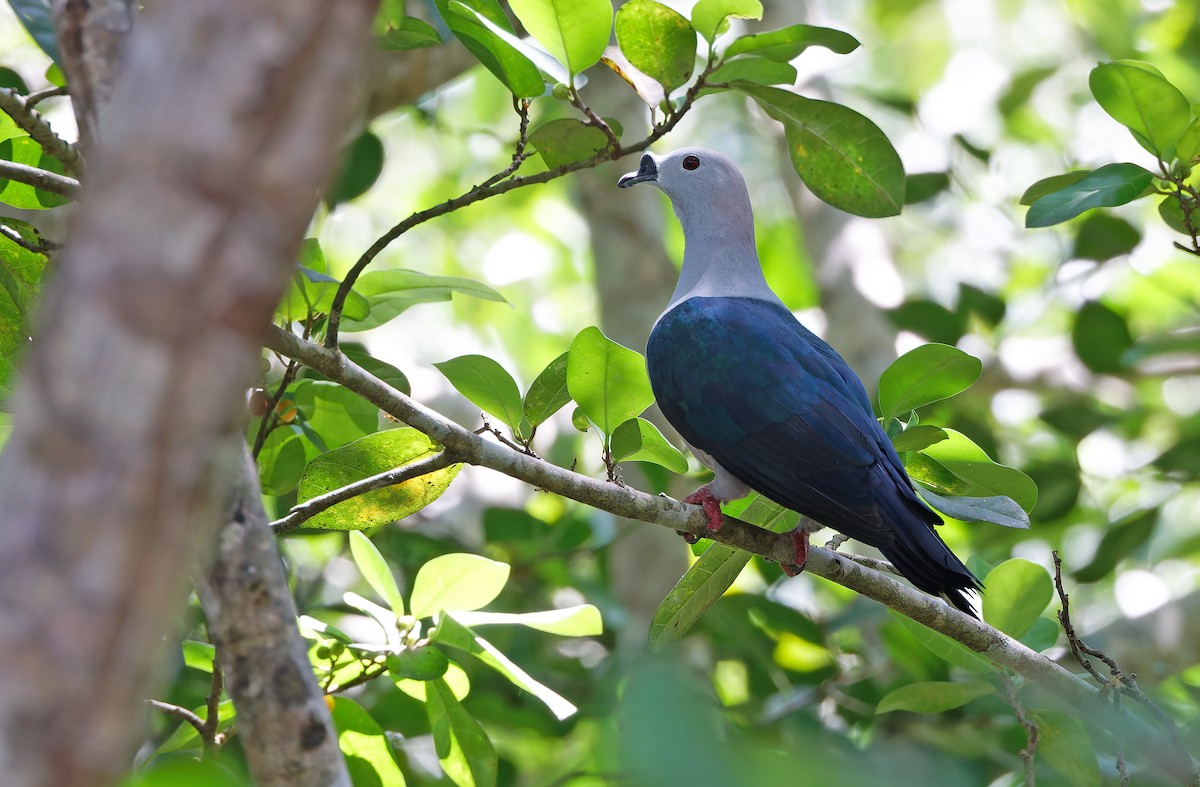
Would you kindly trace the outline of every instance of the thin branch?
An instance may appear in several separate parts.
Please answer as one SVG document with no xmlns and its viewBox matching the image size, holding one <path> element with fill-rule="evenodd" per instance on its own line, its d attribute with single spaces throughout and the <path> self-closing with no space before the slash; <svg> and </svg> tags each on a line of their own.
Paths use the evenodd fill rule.
<svg viewBox="0 0 1200 787">
<path fill-rule="evenodd" d="M 54 243 L 39 236 L 38 241 L 34 242 L 28 240 L 18 231 L 9 226 L 0 224 L 0 235 L 6 238 L 21 247 L 36 254 L 45 254 L 60 248 L 59 244 Z"/>
<path fill-rule="evenodd" d="M 460 461 L 447 450 L 361 480 L 319 496 L 310 499 L 291 508 L 288 514 L 270 525 L 273 532 L 278 535 L 293 530 L 309 519 L 337 504 L 369 492 L 395 485 L 445 468 Z"/>
<path fill-rule="evenodd" d="M 370 374 L 338 352 L 305 341 L 281 329 L 273 328 L 265 339 L 268 347 L 315 369 L 430 437 L 461 461 L 494 470 L 535 486 L 610 513 L 709 538 L 782 564 L 791 564 L 795 552 L 791 537 L 784 533 L 776 533 L 727 516 L 719 532 L 708 531 L 708 518 L 703 509 L 578 474 L 485 439 L 428 408 Z M 1070 704 L 1083 717 L 1126 739 L 1129 745 L 1183 784 L 1193 783 L 1195 765 L 1188 751 L 1175 740 L 1167 740 L 1140 718 L 1112 707 L 1100 691 L 1053 661 L 945 603 L 879 572 L 860 565 L 840 554 L 815 546 L 810 548 L 805 570 L 869 597 L 987 657 L 997 665 L 1013 671 Z"/>
<path fill-rule="evenodd" d="M 617 160 L 633 153 L 644 151 L 672 130 L 693 105 L 709 74 L 715 69 L 716 59 L 710 54 L 708 62 L 678 108 L 672 112 L 642 140 L 629 146 L 609 145 L 589 158 L 567 164 L 533 175 L 513 177 L 497 181 L 492 177 L 482 186 L 475 186 L 461 195 L 425 210 L 414 213 L 387 231 L 370 246 L 348 272 L 339 286 L 331 305 L 324 344 L 327 349 L 337 347 L 341 317 L 346 298 L 361 274 L 382 251 L 408 231 L 425 222 L 491 197 L 531 185 L 548 182 L 577 171 L 594 167 L 603 162 Z"/>
<path fill-rule="evenodd" d="M 25 104 L 28 109 L 32 109 L 38 104 L 47 99 L 55 97 L 59 97 L 68 95 L 68 91 L 65 87 L 55 86 L 51 86 L 38 91 L 30 92 L 25 98 Z"/>
<path fill-rule="evenodd" d="M 151 699 L 146 699 L 145 703 L 166 714 L 180 719 L 192 725 L 202 737 L 205 732 L 205 720 L 200 718 L 197 714 L 186 708 L 162 701 Z"/>
<path fill-rule="evenodd" d="M 1039 738 L 1039 731 L 1037 725 L 1027 714 L 1024 706 L 1019 698 L 1016 682 L 1009 676 L 1005 675 L 1003 679 L 1005 690 L 1005 698 L 1013 710 L 1018 723 L 1024 728 L 1027 738 L 1027 745 L 1020 752 L 1024 767 L 1024 779 L 1026 787 L 1035 787 L 1034 758 Z"/>
<path fill-rule="evenodd" d="M 200 732 L 207 747 L 216 744 L 216 736 L 219 724 L 219 704 L 224 685 L 223 676 L 219 653 L 214 654 L 211 688 L 206 702 L 207 714 L 204 727 Z"/>
<path fill-rule="evenodd" d="M 518 135 L 510 165 L 482 183 L 478 188 L 487 188 L 500 181 L 512 175 L 530 155 L 526 150 L 528 143 L 529 111 L 531 103 L 530 99 L 518 99 L 514 97 L 513 103 L 514 109 L 520 118 Z"/>
<path fill-rule="evenodd" d="M 251 452 L 252 457 L 257 460 L 270 429 L 270 425 L 277 419 L 277 408 L 291 383 L 295 378 L 299 370 L 300 364 L 293 360 L 289 360 L 280 383 L 275 392 L 269 400 L 267 410 L 263 413 Z"/>
<path fill-rule="evenodd" d="M 46 170 L 6 160 L 0 160 L 0 178 L 11 180 L 71 199 L 78 199 L 81 184 L 73 178 Z"/>
<path fill-rule="evenodd" d="M 82 174 L 85 168 L 85 163 L 77 148 L 59 137 L 42 115 L 34 109 L 33 95 L 27 99 L 11 88 L 0 88 L 0 109 L 10 116 L 14 122 L 41 146 L 43 150 L 62 162 L 68 173 L 78 176 Z"/>
</svg>

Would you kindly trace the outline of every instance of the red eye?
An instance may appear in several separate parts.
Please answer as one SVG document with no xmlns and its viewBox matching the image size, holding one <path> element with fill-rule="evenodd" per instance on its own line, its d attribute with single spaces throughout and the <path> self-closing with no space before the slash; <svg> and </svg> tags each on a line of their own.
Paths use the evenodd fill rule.
<svg viewBox="0 0 1200 787">
<path fill-rule="evenodd" d="M 700 165 L 700 159 L 693 155 L 688 155 L 682 161 L 682 165 L 685 170 L 696 170 Z"/>
</svg>

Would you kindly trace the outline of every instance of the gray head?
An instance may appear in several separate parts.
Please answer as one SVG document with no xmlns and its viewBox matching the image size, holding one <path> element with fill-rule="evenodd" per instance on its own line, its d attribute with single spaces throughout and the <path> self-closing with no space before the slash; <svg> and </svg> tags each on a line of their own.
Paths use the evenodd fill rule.
<svg viewBox="0 0 1200 787">
<path fill-rule="evenodd" d="M 708 236 L 724 236 L 730 240 L 747 241 L 753 246 L 753 222 L 749 198 L 744 179 L 732 161 L 716 151 L 688 146 L 660 157 L 648 152 L 643 155 L 637 172 L 627 174 L 618 181 L 618 187 L 626 188 L 642 183 L 650 183 L 667 194 L 682 225 L 686 236 L 690 238 L 701 234 Z"/>
</svg>

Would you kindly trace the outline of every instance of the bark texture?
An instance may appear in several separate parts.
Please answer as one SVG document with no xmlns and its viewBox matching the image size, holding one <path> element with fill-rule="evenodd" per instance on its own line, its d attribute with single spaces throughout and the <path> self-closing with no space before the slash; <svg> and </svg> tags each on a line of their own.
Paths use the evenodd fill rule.
<svg viewBox="0 0 1200 787">
<path fill-rule="evenodd" d="M 263 508 L 256 464 L 242 443 L 242 460 L 229 468 L 232 481 L 223 528 L 219 534 L 216 554 L 210 569 L 197 586 L 225 678 L 226 688 L 237 710 L 238 733 L 257 787 L 349 787 L 350 781 L 322 692 L 314 679 L 305 644 L 296 627 L 296 611 L 276 541 Z"/>
<path fill-rule="evenodd" d="M 217 527 L 217 463 L 244 419 L 243 391 L 255 376 L 263 331 L 289 277 L 298 245 L 332 166 L 349 107 L 347 86 L 359 80 L 374 3 L 370 0 L 211 0 L 201 3 L 176 0 L 157 4 L 140 18 L 105 115 L 102 138 L 94 148 L 82 205 L 59 265 L 13 404 L 15 429 L 0 463 L 0 496 L 6 507 L 0 538 L 0 657 L 0 769 L 7 785 L 110 785 L 126 767 L 141 730 L 141 700 L 150 693 L 161 646 L 185 595 L 187 572 L 201 561 Z"/>
</svg>

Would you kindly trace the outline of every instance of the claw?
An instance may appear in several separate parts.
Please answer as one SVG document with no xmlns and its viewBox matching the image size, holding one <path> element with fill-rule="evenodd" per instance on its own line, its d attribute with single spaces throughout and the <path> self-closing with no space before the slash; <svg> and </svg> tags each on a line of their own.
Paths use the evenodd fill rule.
<svg viewBox="0 0 1200 787">
<path fill-rule="evenodd" d="M 680 535 L 687 544 L 692 545 L 698 542 L 700 536 L 681 530 L 675 532 Z"/>
<path fill-rule="evenodd" d="M 807 560 L 810 532 L 797 527 L 790 532 L 790 536 L 793 543 L 794 555 L 794 562 L 790 565 L 781 564 L 781 568 L 787 576 L 794 577 L 802 571 Z"/>
<path fill-rule="evenodd" d="M 708 530 L 713 533 L 720 530 L 723 524 L 723 516 L 721 512 L 720 503 L 713 495 L 709 484 L 705 484 L 694 492 L 683 499 L 683 502 L 695 505 L 701 505 L 709 518 Z"/>
</svg>

